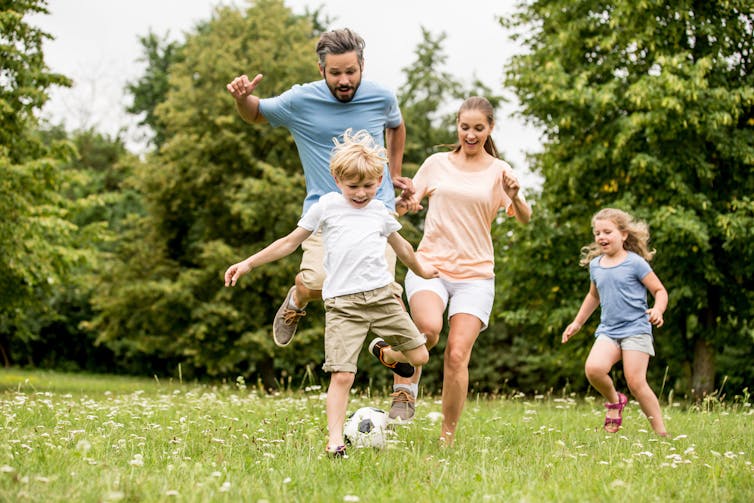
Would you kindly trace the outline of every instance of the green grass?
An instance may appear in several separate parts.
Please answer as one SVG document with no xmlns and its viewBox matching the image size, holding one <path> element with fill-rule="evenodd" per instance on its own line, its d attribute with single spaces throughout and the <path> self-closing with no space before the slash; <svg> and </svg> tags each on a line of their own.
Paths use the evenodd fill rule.
<svg viewBox="0 0 754 503">
<path fill-rule="evenodd" d="M 492 399 L 469 397 L 453 449 L 438 446 L 439 424 L 432 420 L 440 410 L 439 401 L 429 397 L 419 398 L 417 418 L 411 425 L 399 427 L 391 444 L 384 450 L 350 449 L 348 459 L 334 460 L 324 457 L 325 435 L 324 389 L 311 389 L 270 396 L 248 388 L 241 382 L 214 386 L 122 378 L 0 370 L 0 501 L 71 502 L 141 501 L 222 502 L 356 501 L 365 502 L 508 501 L 545 502 L 754 501 L 754 417 L 748 395 L 721 402 L 712 398 L 697 406 L 663 404 L 670 439 L 656 438 L 633 400 L 624 412 L 624 429 L 612 436 L 599 430 L 605 409 L 596 400 L 573 397 L 511 395 Z M 352 396 L 349 410 L 368 405 L 388 408 L 389 397 L 359 391 Z"/>
</svg>

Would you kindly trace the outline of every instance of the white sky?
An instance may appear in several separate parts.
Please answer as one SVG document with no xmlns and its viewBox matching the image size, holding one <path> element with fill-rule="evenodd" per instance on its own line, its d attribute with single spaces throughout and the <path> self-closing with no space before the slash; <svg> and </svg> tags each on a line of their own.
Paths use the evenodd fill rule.
<svg viewBox="0 0 754 503">
<path fill-rule="evenodd" d="M 136 151 L 140 149 L 135 119 L 124 111 L 130 101 L 124 90 L 125 84 L 140 77 L 145 65 L 137 61 L 141 55 L 139 39 L 151 30 L 162 37 L 168 32 L 171 39 L 180 39 L 200 21 L 209 19 L 214 7 L 220 4 L 247 5 L 241 0 L 48 0 L 49 15 L 36 16 L 30 20 L 55 38 L 44 45 L 46 63 L 52 70 L 73 78 L 73 89 L 52 89 L 50 101 L 43 111 L 43 116 L 55 123 L 64 122 L 69 129 L 92 127 L 112 135 L 122 130 L 128 146 Z M 414 61 L 414 51 L 421 38 L 422 25 L 434 35 L 444 32 L 448 35 L 443 46 L 448 58 L 447 69 L 467 85 L 476 76 L 495 92 L 514 100 L 513 95 L 501 87 L 506 60 L 519 49 L 509 40 L 496 18 L 512 11 L 514 2 L 495 0 L 383 0 L 368 3 L 349 0 L 286 0 L 286 5 L 301 14 L 307 6 L 312 10 L 320 6 L 333 21 L 331 28 L 349 27 L 362 35 L 367 44 L 365 52 L 365 77 L 383 83 L 397 92 L 404 79 L 402 69 Z M 539 132 L 512 117 L 516 105 L 507 105 L 497 113 L 494 138 L 498 147 L 525 178 L 524 185 L 531 187 L 538 182 L 527 174 L 525 153 L 539 149 Z M 249 68 L 248 73 L 264 72 L 263 68 Z M 317 63 L 312 50 L 312 66 Z M 454 103 L 448 106 L 454 108 L 460 104 Z"/>
</svg>

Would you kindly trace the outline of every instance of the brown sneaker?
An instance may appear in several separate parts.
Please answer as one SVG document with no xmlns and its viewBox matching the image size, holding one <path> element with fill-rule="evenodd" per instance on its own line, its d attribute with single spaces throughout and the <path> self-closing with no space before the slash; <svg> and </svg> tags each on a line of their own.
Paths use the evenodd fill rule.
<svg viewBox="0 0 754 503">
<path fill-rule="evenodd" d="M 402 421 L 409 421 L 413 419 L 415 412 L 415 397 L 408 391 L 401 389 L 389 395 L 394 398 L 393 399 L 389 413 L 389 417 L 392 419 Z"/>
<path fill-rule="evenodd" d="M 290 289 L 283 303 L 277 312 L 273 322 L 273 338 L 276 345 L 280 347 L 288 346 L 296 331 L 299 319 L 307 314 L 303 309 L 292 309 L 289 304 L 296 286 L 290 287 Z"/>
</svg>

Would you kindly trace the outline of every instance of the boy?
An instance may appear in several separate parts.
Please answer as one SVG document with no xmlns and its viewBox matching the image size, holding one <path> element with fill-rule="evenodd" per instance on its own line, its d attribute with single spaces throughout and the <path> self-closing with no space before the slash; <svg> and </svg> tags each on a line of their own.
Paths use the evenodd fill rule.
<svg viewBox="0 0 754 503">
<path fill-rule="evenodd" d="M 296 229 L 245 260 L 229 267 L 225 273 L 225 286 L 234 286 L 239 278 L 253 268 L 289 255 L 314 232 L 321 228 L 325 251 L 324 263 L 325 277 L 322 291 L 326 312 L 324 371 L 332 373 L 326 403 L 329 436 L 326 452 L 337 457 L 345 456 L 343 430 L 350 389 L 354 381 L 358 356 L 368 332 L 372 330 L 378 337 L 369 345 L 370 352 L 395 373 L 407 377 L 413 375 L 415 365 L 424 365 L 429 359 L 425 336 L 419 332 L 392 291 L 393 276 L 388 270 L 385 258 L 385 242 L 389 244 L 403 263 L 418 275 L 425 278 L 437 277 L 437 270 L 418 261 L 410 244 L 397 232 L 401 227 L 382 202 L 374 197 L 382 182 L 384 166 L 384 148 L 377 146 L 367 131 L 360 131 L 354 135 L 347 129 L 340 144 L 336 139 L 329 169 L 341 193 L 324 194 L 301 218 Z"/>
</svg>

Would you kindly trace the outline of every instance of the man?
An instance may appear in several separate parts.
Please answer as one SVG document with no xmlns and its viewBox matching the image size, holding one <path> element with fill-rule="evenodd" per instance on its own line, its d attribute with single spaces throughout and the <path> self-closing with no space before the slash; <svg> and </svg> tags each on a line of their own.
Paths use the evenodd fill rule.
<svg viewBox="0 0 754 503">
<path fill-rule="evenodd" d="M 234 98 L 239 115 L 248 123 L 267 122 L 273 126 L 284 126 L 291 132 L 298 149 L 304 172 L 307 192 L 303 207 L 303 213 L 324 194 L 338 190 L 329 170 L 330 155 L 334 145 L 333 139 L 341 137 L 345 130 L 368 130 L 378 146 L 387 146 L 387 165 L 377 196 L 391 211 L 395 211 L 395 188 L 413 194 L 412 179 L 401 176 L 402 160 L 406 134 L 405 126 L 394 92 L 374 82 L 362 80 L 364 62 L 363 51 L 366 42 L 349 28 L 323 33 L 316 46 L 319 70 L 323 80 L 297 85 L 277 97 L 260 99 L 252 94 L 264 76 L 258 74 L 251 80 L 245 75 L 237 76 L 226 88 Z M 324 277 L 322 237 L 317 232 L 302 243 L 303 255 L 299 273 L 273 320 L 273 339 L 278 346 L 287 346 L 295 334 L 300 318 L 306 315 L 304 308 L 309 301 L 320 299 Z M 396 256 L 389 246 L 386 252 L 388 265 L 394 277 Z M 398 297 L 403 293 L 400 285 L 394 282 L 393 289 Z"/>
</svg>

